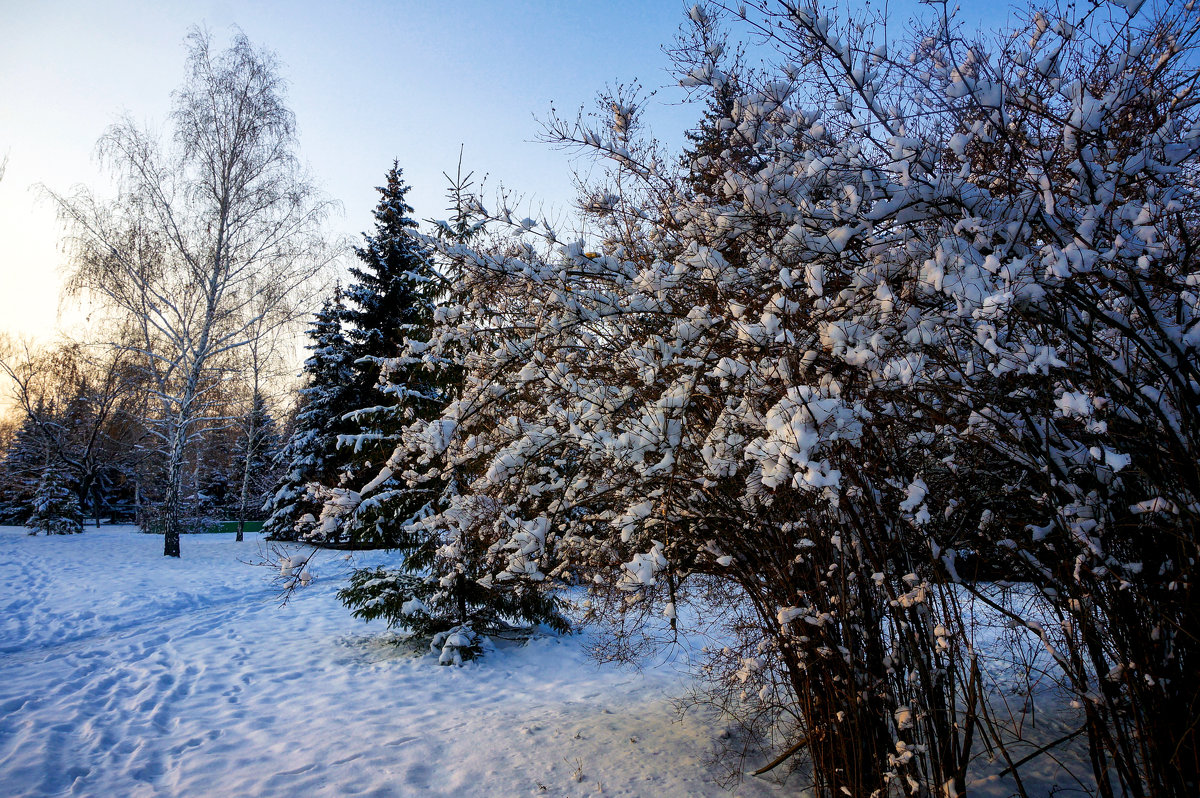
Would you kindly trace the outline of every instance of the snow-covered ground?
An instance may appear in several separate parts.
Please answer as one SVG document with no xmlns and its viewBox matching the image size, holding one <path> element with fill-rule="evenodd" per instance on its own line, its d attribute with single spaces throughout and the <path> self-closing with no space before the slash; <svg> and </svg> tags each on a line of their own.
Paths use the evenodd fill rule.
<svg viewBox="0 0 1200 798">
<path fill-rule="evenodd" d="M 184 536 L 181 560 L 163 558 L 161 537 L 139 534 L 133 527 L 106 527 L 73 537 L 28 537 L 21 528 L 0 527 L 0 791 L 1 795 L 188 796 L 437 796 L 724 796 L 719 766 L 707 764 L 714 730 L 693 712 L 678 723 L 671 697 L 681 694 L 681 674 L 668 665 L 635 670 L 593 664 L 585 654 L 586 636 L 550 637 L 503 649 L 461 668 L 447 668 L 390 643 L 382 626 L 353 619 L 334 597 L 349 564 L 338 554 L 322 552 L 316 581 L 282 607 L 269 570 L 249 564 L 263 555 L 255 534 L 239 545 L 231 535 Z M 777 786 L 756 778 L 733 789 L 736 796 L 782 795 Z"/>
<path fill-rule="evenodd" d="M 182 560 L 162 557 L 162 540 L 127 527 L 107 527 L 75 536 L 30 538 L 22 528 L 0 527 L 0 795 L 185 796 L 659 796 L 772 796 L 798 792 L 750 777 L 728 792 L 717 782 L 729 769 L 710 762 L 716 728 L 695 709 L 680 720 L 672 699 L 685 694 L 686 676 L 674 663 L 651 663 L 641 670 L 595 665 L 587 656 L 588 635 L 544 637 L 523 645 L 507 645 L 462 668 L 447 668 L 396 643 L 381 625 L 354 620 L 334 596 L 352 565 L 338 552 L 320 552 L 315 582 L 283 605 L 269 569 L 255 566 L 267 552 L 254 534 L 238 545 L 230 534 L 184 536 Z M 1061 766 L 1062 751 L 1021 768 L 1030 795 L 1087 794 Z M 1015 758 L 1079 725 L 1070 712 L 1042 710 Z M 1001 797 L 1015 793 L 1011 777 L 998 778 L 1003 762 L 979 757 L 970 794 Z M 1023 697 L 1008 694 L 997 702 L 999 708 L 1023 704 Z M 372 564 L 378 553 L 358 553 L 355 564 Z"/>
</svg>

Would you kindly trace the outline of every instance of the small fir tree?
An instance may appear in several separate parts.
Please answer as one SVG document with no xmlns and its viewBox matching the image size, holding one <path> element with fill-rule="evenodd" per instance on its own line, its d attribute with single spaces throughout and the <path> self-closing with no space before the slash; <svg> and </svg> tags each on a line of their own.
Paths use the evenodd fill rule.
<svg viewBox="0 0 1200 798">
<path fill-rule="evenodd" d="M 71 488 L 65 471 L 56 464 L 49 464 L 46 469 L 34 497 L 32 512 L 29 522 L 29 534 L 35 535 L 40 531 L 46 534 L 72 534 L 82 532 L 82 514 L 78 498 Z"/>
<path fill-rule="evenodd" d="M 354 371 L 347 341 L 342 332 L 341 320 L 344 310 L 340 286 L 318 312 L 308 332 L 310 355 L 305 362 L 304 371 L 308 384 L 300 392 L 300 406 L 295 418 L 293 431 L 279 458 L 285 465 L 264 508 L 268 516 L 262 532 L 273 540 L 295 540 L 306 519 L 315 520 L 322 507 L 308 486 L 314 484 L 336 484 L 338 467 L 337 444 L 339 434 L 347 432 L 350 426 L 342 417 L 351 409 L 350 400 Z"/>
<path fill-rule="evenodd" d="M 459 516 L 461 523 L 444 523 L 454 514 L 444 513 L 439 523 L 417 522 L 400 527 L 397 547 L 405 553 L 398 569 L 359 569 L 352 575 L 349 587 L 339 592 L 338 596 L 361 620 L 385 619 L 389 628 L 401 628 L 421 639 L 429 639 L 432 651 L 439 654 L 439 665 L 457 665 L 480 654 L 482 638 L 522 636 L 541 623 L 559 633 L 571 629 L 555 594 L 537 588 L 544 576 L 535 567 L 505 572 L 506 580 L 492 577 L 489 566 L 496 552 L 480 542 L 480 537 L 467 527 L 479 517 L 468 512 Z M 543 530 L 531 530 L 531 536 L 546 534 Z M 505 523 L 498 515 L 494 520 L 498 527 Z M 518 556 L 524 566 L 534 562 Z"/>
<path fill-rule="evenodd" d="M 239 478 L 237 510 L 238 525 L 237 540 L 242 541 L 245 521 L 260 519 L 265 500 L 274 481 L 280 442 L 277 426 L 261 393 L 256 391 L 253 396 L 250 410 L 242 420 L 241 429 L 233 451 L 232 472 Z"/>
</svg>

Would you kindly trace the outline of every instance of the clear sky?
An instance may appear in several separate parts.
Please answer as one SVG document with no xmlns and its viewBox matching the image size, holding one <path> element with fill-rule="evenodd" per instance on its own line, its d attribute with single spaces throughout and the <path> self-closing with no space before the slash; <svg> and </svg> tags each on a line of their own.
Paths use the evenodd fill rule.
<svg viewBox="0 0 1200 798">
<path fill-rule="evenodd" d="M 648 90 L 672 83 L 661 46 L 671 42 L 690 4 L 673 0 L 510 0 L 351 2 L 182 0 L 178 1 L 0 0 L 5 29 L 0 54 L 0 158 L 7 156 L 7 171 L 0 183 L 0 331 L 47 338 L 55 327 L 62 253 L 54 210 L 32 187 L 38 184 L 63 192 L 80 182 L 99 189 L 108 186 L 94 159 L 95 140 L 122 112 L 165 131 L 171 92 L 183 79 L 185 33 L 192 24 L 208 26 L 222 48 L 234 23 L 255 43 L 278 54 L 299 128 L 300 153 L 327 194 L 343 203 L 345 216 L 333 221 L 337 231 L 354 235 L 370 226 L 376 186 L 393 159 L 398 158 L 412 189 L 409 198 L 418 218 L 443 217 L 445 172 L 454 172 L 461 143 L 465 168 L 488 176 L 489 191 L 502 184 L 550 207 L 564 207 L 573 197 L 570 156 L 535 140 L 552 103 L 568 116 L 606 86 L 638 78 Z M 673 146 L 696 120 L 698 109 L 681 105 L 680 89 L 667 87 L 657 95 L 645 118 L 656 134 Z"/>
<path fill-rule="evenodd" d="M 107 184 L 94 159 L 94 144 L 105 127 L 126 111 L 136 120 L 165 130 L 172 89 L 182 81 L 187 28 L 197 23 L 208 27 L 223 47 L 234 23 L 254 42 L 277 52 L 300 131 L 300 153 L 325 191 L 344 205 L 344 216 L 333 223 L 351 235 L 368 228 L 377 186 L 394 158 L 398 158 L 412 189 L 409 197 L 419 219 L 444 215 L 444 171 L 454 173 L 461 143 L 466 168 L 488 176 L 491 189 L 500 183 L 556 206 L 571 200 L 570 157 L 535 141 L 552 102 L 569 114 L 608 83 L 638 77 L 649 88 L 669 81 L 660 44 L 670 41 L 686 8 L 679 2 L 488 2 L 484 0 L 433 2 L 98 2 L 91 0 L 0 0 L 6 31 L 0 53 L 0 158 L 9 158 L 0 187 L 0 330 L 46 336 L 55 324 L 62 253 L 54 210 L 31 187 L 40 183 L 61 192 L 80 182 L 101 188 Z M 682 131 L 695 113 L 663 104 L 653 115 Z"/>
</svg>

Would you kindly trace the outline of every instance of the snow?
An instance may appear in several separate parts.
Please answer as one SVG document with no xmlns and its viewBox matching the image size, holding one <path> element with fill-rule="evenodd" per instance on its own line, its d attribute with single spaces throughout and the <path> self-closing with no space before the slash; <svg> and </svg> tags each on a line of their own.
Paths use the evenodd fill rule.
<svg viewBox="0 0 1200 798">
<path fill-rule="evenodd" d="M 267 550 L 254 534 L 238 545 L 231 534 L 184 536 L 181 560 L 162 557 L 162 540 L 127 527 L 106 527 L 70 537 L 28 537 L 24 528 L 0 526 L 0 791 L 9 796 L 288 795 L 392 795 L 729 796 L 716 780 L 727 772 L 709 761 L 717 730 L 692 710 L 680 722 L 671 699 L 685 693 L 682 665 L 652 662 L 642 671 L 595 665 L 584 651 L 590 635 L 538 638 L 526 645 L 507 644 L 460 668 L 436 666 L 437 655 L 398 646 L 382 626 L 355 621 L 334 596 L 351 564 L 341 552 L 320 552 L 313 565 L 320 577 L 281 607 L 272 569 L 252 566 Z M 732 794 L 752 797 L 783 794 L 772 782 L 748 778 Z M 369 565 L 380 555 L 357 553 L 354 564 Z"/>
<path fill-rule="evenodd" d="M 281 607 L 274 568 L 255 567 L 269 551 L 256 533 L 237 545 L 232 533 L 184 536 L 182 559 L 163 558 L 161 538 L 116 525 L 73 536 L 29 537 L 23 527 L 0 527 L 0 779 L 5 796 L 281 795 L 740 796 L 808 795 L 800 787 L 748 776 L 728 792 L 720 785 L 731 765 L 713 762 L 714 742 L 727 731 L 693 708 L 680 719 L 674 700 L 688 692 L 687 661 L 706 640 L 686 640 L 640 670 L 594 664 L 586 652 L 592 634 L 540 637 L 526 644 L 485 644 L 485 656 L 460 667 L 437 667 L 439 653 L 404 645 L 379 625 L 356 622 L 334 596 L 352 565 L 369 566 L 383 559 L 379 553 L 319 552 L 313 562 L 321 576 Z M 1013 706 L 1023 661 L 984 660 L 985 680 L 1008 695 L 1002 705 L 1022 724 L 1020 703 L 1037 699 L 1036 725 L 1013 753 L 1023 755 L 1079 726 L 1078 713 L 1055 705 L 1053 685 L 1037 683 Z M 1022 777 L 1031 796 L 1050 795 L 1054 785 L 1072 782 L 1049 756 L 1022 766 Z M 1008 796 L 1012 779 L 998 776 L 1004 762 L 980 759 L 969 782 L 972 796 Z M 780 621 L 793 620 L 802 610 L 781 607 Z M 1076 745 L 1074 770 L 1083 774 L 1082 750 Z M 994 634 L 976 628 L 975 640 L 986 641 Z"/>
</svg>

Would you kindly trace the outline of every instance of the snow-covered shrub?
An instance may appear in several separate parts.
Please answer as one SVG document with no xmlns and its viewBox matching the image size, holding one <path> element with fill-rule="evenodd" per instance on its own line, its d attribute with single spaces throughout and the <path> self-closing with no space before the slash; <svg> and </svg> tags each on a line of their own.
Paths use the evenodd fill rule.
<svg viewBox="0 0 1200 798">
<path fill-rule="evenodd" d="M 491 218 L 514 231 L 507 248 L 480 250 L 442 244 L 463 275 L 423 349 L 432 364 L 447 347 L 462 347 L 465 383 L 441 418 L 405 428 L 394 461 L 419 461 L 457 487 L 421 526 L 459 531 L 454 543 L 476 554 L 475 584 L 592 582 L 595 613 L 620 619 L 657 605 L 674 624 L 689 596 L 725 593 L 738 640 L 712 666 L 744 713 L 758 714 L 786 758 L 803 752 L 819 794 L 963 794 L 978 739 L 1006 752 L 1014 733 L 989 720 L 979 665 L 956 606 L 963 594 L 986 604 L 1044 645 L 1082 708 L 1096 782 L 1135 794 L 1192 795 L 1198 779 L 1196 648 L 1200 627 L 1191 588 L 1200 540 L 1200 293 L 1196 289 L 1197 151 L 1195 43 L 1200 17 L 1190 4 L 1148 9 L 1102 6 L 1031 15 L 1028 27 L 987 45 L 965 42 L 943 18 L 913 41 L 883 40 L 883 30 L 838 23 L 818 8 L 762 1 L 735 15 L 777 51 L 779 70 L 753 73 L 727 53 L 712 11 L 697 6 L 679 56 L 683 84 L 714 96 L 705 136 L 682 173 L 638 134 L 638 102 L 623 91 L 603 99 L 604 125 L 551 121 L 550 138 L 600 152 L 614 167 L 586 198 L 593 240 L 578 241 L 502 207 Z M 1029 583 L 1030 602 L 1008 605 L 977 583 L 998 578 Z"/>
<path fill-rule="evenodd" d="M 431 650 L 439 655 L 439 664 L 460 666 L 466 660 L 473 659 L 480 651 L 480 638 L 473 630 L 470 625 L 460 625 L 435 635 L 431 642 Z"/>
</svg>

